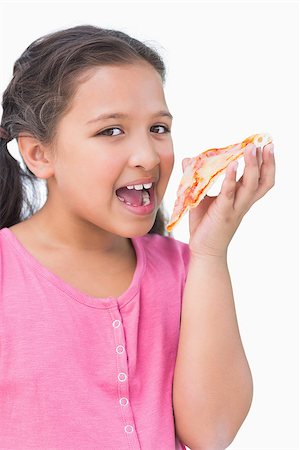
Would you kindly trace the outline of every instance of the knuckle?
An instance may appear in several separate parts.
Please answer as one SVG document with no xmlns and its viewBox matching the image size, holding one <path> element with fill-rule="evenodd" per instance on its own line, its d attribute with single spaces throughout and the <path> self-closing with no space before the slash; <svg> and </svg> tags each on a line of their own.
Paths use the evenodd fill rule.
<svg viewBox="0 0 300 450">
<path fill-rule="evenodd" d="M 273 188 L 275 185 L 275 181 L 271 181 L 273 182 L 269 183 L 268 187 L 269 185 L 269 188 Z"/>
<path fill-rule="evenodd" d="M 253 181 L 253 183 L 251 183 L 248 185 L 248 189 L 250 192 L 251 193 L 252 193 L 256 192 L 259 185 L 259 184 L 258 180 L 257 182 Z"/>
<path fill-rule="evenodd" d="M 275 181 L 273 180 L 262 180 L 259 182 L 259 186 L 267 191 L 268 190 L 275 186 Z"/>
<path fill-rule="evenodd" d="M 221 190 L 224 196 L 230 199 L 231 198 L 235 195 L 235 183 L 230 183 L 229 185 L 225 186 L 223 190 Z"/>
</svg>

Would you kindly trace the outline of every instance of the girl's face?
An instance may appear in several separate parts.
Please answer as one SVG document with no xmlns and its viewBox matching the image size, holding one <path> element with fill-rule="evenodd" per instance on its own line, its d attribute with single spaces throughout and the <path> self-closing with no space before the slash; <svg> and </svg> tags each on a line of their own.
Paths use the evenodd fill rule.
<svg viewBox="0 0 300 450">
<path fill-rule="evenodd" d="M 53 165 L 53 176 L 48 179 L 49 196 L 58 199 L 68 214 L 103 230 L 122 236 L 130 237 L 147 234 L 154 223 L 155 217 L 164 195 L 174 164 L 173 144 L 169 130 L 171 126 L 171 120 L 165 100 L 161 78 L 152 66 L 146 63 L 94 68 L 86 73 L 89 77 L 82 78 L 71 105 L 71 109 L 62 118 L 57 129 L 56 155 Z M 154 178 L 155 206 L 153 212 L 140 215 L 125 207 L 116 194 L 117 189 L 143 178 Z M 115 118 L 99 118 L 100 115 L 115 115 Z"/>
</svg>

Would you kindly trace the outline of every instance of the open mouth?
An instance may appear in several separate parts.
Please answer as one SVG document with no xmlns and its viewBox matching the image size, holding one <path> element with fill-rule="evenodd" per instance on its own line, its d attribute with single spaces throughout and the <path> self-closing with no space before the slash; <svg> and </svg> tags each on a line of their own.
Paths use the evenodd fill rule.
<svg viewBox="0 0 300 450">
<path fill-rule="evenodd" d="M 130 206 L 136 207 L 147 206 L 154 202 L 154 184 L 153 182 L 151 188 L 147 189 L 144 188 L 140 190 L 133 189 L 129 189 L 126 187 L 124 187 L 117 189 L 116 194 L 119 200 Z"/>
</svg>

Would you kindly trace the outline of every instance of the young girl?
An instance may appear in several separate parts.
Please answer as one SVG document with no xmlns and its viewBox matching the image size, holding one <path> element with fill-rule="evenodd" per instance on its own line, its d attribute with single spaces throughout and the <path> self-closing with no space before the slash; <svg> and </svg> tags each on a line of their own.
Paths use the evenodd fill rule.
<svg viewBox="0 0 300 450">
<path fill-rule="evenodd" d="M 248 413 L 252 398 L 252 378 L 239 333 L 226 257 L 229 243 L 244 215 L 254 202 L 263 196 L 274 184 L 275 164 L 271 144 L 255 154 L 255 145 L 248 145 L 245 155 L 245 173 L 237 183 L 234 164 L 229 165 L 219 196 L 205 198 L 189 215 L 190 239 L 187 245 L 164 233 L 166 221 L 161 206 L 174 161 L 171 131 L 172 118 L 164 96 L 165 66 L 157 52 L 122 32 L 89 26 L 78 26 L 44 36 L 32 43 L 15 63 L 13 77 L 3 95 L 3 116 L 1 121 L 0 160 L 0 449 L 30 449 L 165 450 L 180 449 L 223 450 L 230 444 Z M 47 200 L 40 210 L 29 197 L 27 189 L 37 179 L 46 180 Z M 16 137 L 24 164 L 23 168 L 8 152 L 7 143 Z"/>
</svg>

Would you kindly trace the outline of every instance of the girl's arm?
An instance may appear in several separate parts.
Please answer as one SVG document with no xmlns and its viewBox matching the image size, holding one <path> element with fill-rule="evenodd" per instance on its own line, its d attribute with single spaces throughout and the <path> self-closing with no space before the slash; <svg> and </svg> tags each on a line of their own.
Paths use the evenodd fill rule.
<svg viewBox="0 0 300 450">
<path fill-rule="evenodd" d="M 226 256 L 207 256 L 191 258 L 183 298 L 181 325 L 179 344 L 174 376 L 173 393 L 173 401 L 176 432 L 181 441 L 193 450 L 223 450 L 231 443 L 244 420 L 250 408 L 253 392 L 252 378 L 239 333 L 230 278 L 227 263 Z"/>
<path fill-rule="evenodd" d="M 249 143 L 245 149 L 245 169 L 241 178 L 236 182 L 236 164 L 229 163 L 219 196 L 213 197 L 205 197 L 198 206 L 189 211 L 189 226 L 190 234 L 189 247 L 191 257 L 183 296 L 181 326 L 177 359 L 175 367 L 173 390 L 173 401 L 176 430 L 179 438 L 193 450 L 223 450 L 231 443 L 247 414 L 252 401 L 253 389 L 251 374 L 240 338 L 236 316 L 230 277 L 227 265 L 227 252 L 228 246 L 243 217 L 253 204 L 267 193 L 275 185 L 275 160 L 272 143 L 256 151 L 255 145 Z"/>
</svg>

